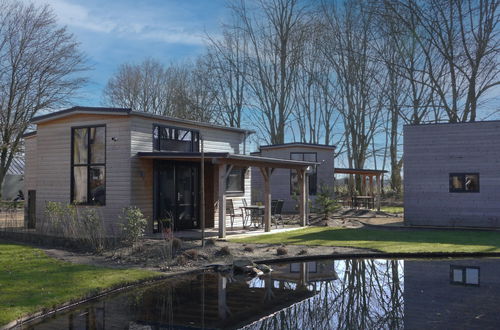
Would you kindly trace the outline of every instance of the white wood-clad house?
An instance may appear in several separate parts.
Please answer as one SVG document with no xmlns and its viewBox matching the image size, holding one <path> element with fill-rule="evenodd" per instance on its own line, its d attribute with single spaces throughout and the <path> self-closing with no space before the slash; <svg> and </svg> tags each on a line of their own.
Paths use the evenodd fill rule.
<svg viewBox="0 0 500 330">
<path fill-rule="evenodd" d="M 314 163 L 257 157 L 246 155 L 246 139 L 253 131 L 161 116 L 117 108 L 75 107 L 37 117 L 31 122 L 37 126 L 36 132 L 25 135 L 26 152 L 25 191 L 28 201 L 27 223 L 33 228 L 45 217 L 46 202 L 50 201 L 76 204 L 82 207 L 97 207 L 104 220 L 108 233 L 112 234 L 117 225 L 123 208 L 137 205 L 150 220 L 149 232 L 159 231 L 159 220 L 168 216 L 173 216 L 176 229 L 200 228 L 202 204 L 205 210 L 205 227 L 219 227 L 219 236 L 225 236 L 226 222 L 226 200 L 231 197 L 236 208 L 240 207 L 244 198 L 251 201 L 251 172 L 248 166 L 257 166 L 265 173 L 280 167 L 296 170 L 300 177 Z M 267 196 L 265 218 L 266 230 L 270 230 L 270 194 Z M 200 200 L 202 150 L 204 159 L 204 201 Z M 242 218 L 236 218 L 235 226 L 242 226 Z M 305 224 L 305 206 L 303 206 L 303 216 Z"/>
<path fill-rule="evenodd" d="M 286 160 L 305 161 L 318 163 L 318 166 L 313 166 L 308 170 L 307 181 L 308 188 L 307 191 L 309 199 L 313 202 L 322 185 L 333 188 L 334 182 L 334 156 L 335 146 L 327 145 L 292 142 L 291 143 L 261 146 L 259 151 L 251 154 L 255 156 L 277 158 Z M 284 200 L 283 211 L 287 213 L 298 212 L 298 189 L 296 172 L 285 169 L 277 169 L 272 173 L 271 186 L 271 192 L 274 199 L 279 199 Z M 262 198 L 263 186 L 263 178 L 258 169 L 252 169 L 252 195 L 253 201 L 260 201 Z"/>
</svg>

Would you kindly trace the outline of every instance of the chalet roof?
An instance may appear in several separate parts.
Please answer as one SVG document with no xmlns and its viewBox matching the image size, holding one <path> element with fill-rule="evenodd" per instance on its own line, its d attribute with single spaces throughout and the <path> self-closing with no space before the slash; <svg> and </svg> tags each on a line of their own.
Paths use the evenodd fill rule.
<svg viewBox="0 0 500 330">
<path fill-rule="evenodd" d="M 327 149 L 332 149 L 332 150 L 336 148 L 337 147 L 333 145 L 319 144 L 308 143 L 298 142 L 291 142 L 289 143 L 277 144 L 260 146 L 259 149 L 271 149 L 278 148 L 299 147 L 316 148 Z"/>
<path fill-rule="evenodd" d="M 236 154 L 221 152 L 207 152 L 203 155 L 208 162 L 210 160 L 214 163 L 223 163 L 241 166 L 257 166 L 275 168 L 285 168 L 289 169 L 306 168 L 310 166 L 319 165 L 317 162 L 311 162 L 291 160 L 256 156 Z M 154 159 L 164 159 L 190 161 L 201 161 L 201 152 L 138 152 L 137 155 L 139 158 Z"/>
<path fill-rule="evenodd" d="M 334 168 L 334 173 L 337 174 L 352 174 L 371 175 L 378 175 L 386 173 L 388 173 L 389 172 L 385 170 L 367 169 L 363 169 L 343 168 Z"/>
<path fill-rule="evenodd" d="M 240 128 L 228 127 L 209 123 L 205 123 L 192 120 L 183 119 L 159 115 L 152 114 L 144 112 L 133 111 L 129 108 L 92 107 L 75 106 L 71 108 L 47 114 L 37 116 L 32 119 L 32 123 L 37 124 L 46 122 L 75 114 L 99 114 L 123 116 L 129 116 L 131 115 L 154 119 L 165 120 L 176 123 L 193 125 L 218 129 L 250 134 L 255 133 L 255 131 Z"/>
</svg>

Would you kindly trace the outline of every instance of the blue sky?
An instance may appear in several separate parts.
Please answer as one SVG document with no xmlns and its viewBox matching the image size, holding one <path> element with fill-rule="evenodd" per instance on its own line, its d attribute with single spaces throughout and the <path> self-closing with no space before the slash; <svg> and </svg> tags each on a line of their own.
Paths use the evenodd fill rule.
<svg viewBox="0 0 500 330">
<path fill-rule="evenodd" d="M 81 44 L 81 49 L 89 58 L 88 64 L 93 68 L 86 73 L 90 80 L 89 84 L 81 90 L 81 95 L 73 102 L 80 105 L 97 106 L 101 105 L 102 91 L 108 80 L 122 63 L 137 63 L 148 57 L 157 59 L 167 64 L 192 59 L 201 53 L 204 48 L 203 44 L 206 33 L 217 34 L 223 21 L 227 19 L 228 11 L 225 6 L 225 0 L 83 0 L 36 0 L 36 4 L 49 4 L 57 16 L 59 24 L 65 25 Z"/>
</svg>

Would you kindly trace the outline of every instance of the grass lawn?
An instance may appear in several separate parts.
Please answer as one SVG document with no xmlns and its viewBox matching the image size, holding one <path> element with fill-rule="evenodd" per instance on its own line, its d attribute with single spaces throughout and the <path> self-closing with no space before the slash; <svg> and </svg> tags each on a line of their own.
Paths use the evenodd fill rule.
<svg viewBox="0 0 500 330">
<path fill-rule="evenodd" d="M 151 277 L 158 276 L 156 272 L 140 270 L 123 270 L 73 264 L 50 258 L 41 250 L 25 246 L 0 243 L 0 327 L 19 317 L 72 300 L 84 297 L 92 293 L 96 293 L 106 288 L 116 287 L 120 284 L 128 283 Z"/>
<path fill-rule="evenodd" d="M 381 211 L 389 213 L 396 214 L 403 213 L 404 211 L 404 207 L 396 206 L 382 206 L 381 209 Z"/>
<path fill-rule="evenodd" d="M 311 227 L 304 229 L 274 234 L 262 235 L 245 238 L 234 239 L 230 241 L 241 243 L 264 243 L 331 246 L 375 249 L 383 252 L 394 253 L 437 252 L 500 252 L 500 233 L 491 231 L 425 230 L 394 230 L 372 229 L 352 229 L 320 227 Z"/>
</svg>

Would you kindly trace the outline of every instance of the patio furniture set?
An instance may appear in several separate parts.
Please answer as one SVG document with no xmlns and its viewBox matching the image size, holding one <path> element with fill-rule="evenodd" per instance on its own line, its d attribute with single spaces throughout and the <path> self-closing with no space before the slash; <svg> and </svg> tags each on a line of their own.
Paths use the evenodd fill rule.
<svg viewBox="0 0 500 330">
<path fill-rule="evenodd" d="M 239 213 L 235 208 L 232 199 L 228 199 L 226 202 L 226 214 L 230 217 L 231 223 L 231 229 L 233 229 L 234 219 L 237 217 L 241 217 L 243 221 L 243 228 L 254 226 L 255 228 L 259 228 L 263 227 L 264 223 L 264 212 L 265 208 L 264 205 L 259 205 L 257 204 L 251 205 L 247 203 L 246 199 L 243 199 L 243 206 L 238 209 L 240 209 Z M 278 228 L 278 222 L 281 221 L 282 228 L 284 225 L 283 219 L 281 214 L 282 212 L 284 201 L 282 200 L 271 200 L 271 219 L 275 224 L 276 228 Z"/>
</svg>

